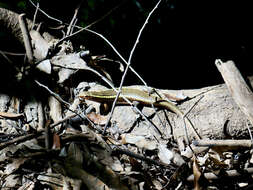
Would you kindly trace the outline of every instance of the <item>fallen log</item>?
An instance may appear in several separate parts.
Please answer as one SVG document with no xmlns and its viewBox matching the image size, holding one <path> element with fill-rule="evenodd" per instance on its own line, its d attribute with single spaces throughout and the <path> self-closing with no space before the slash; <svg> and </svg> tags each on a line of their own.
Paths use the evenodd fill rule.
<svg viewBox="0 0 253 190">
<path fill-rule="evenodd" d="M 246 126 L 248 125 L 252 127 L 248 119 L 235 102 L 225 84 L 218 85 L 199 89 L 187 90 L 158 90 L 159 93 L 165 94 L 176 97 L 181 93 L 189 99 L 181 102 L 178 107 L 183 111 L 193 124 L 195 128 L 202 138 L 218 139 L 233 138 L 240 139 L 250 137 Z M 142 110 L 145 115 L 163 132 L 163 138 L 174 136 L 175 139 L 185 137 L 185 124 L 180 117 L 173 113 L 168 111 L 162 110 L 157 111 L 149 107 L 144 107 Z M 144 135 L 151 135 L 159 136 L 156 131 L 152 129 L 148 122 L 144 120 L 139 120 L 137 121 L 135 112 L 128 106 L 118 105 L 113 115 L 112 122 L 117 124 L 117 125 L 122 132 L 129 132 Z M 187 125 L 187 131 L 190 139 L 193 139 L 193 133 Z M 143 86 L 135 86 L 136 88 L 145 89 Z M 250 81 L 252 85 L 253 83 L 252 77 Z"/>
</svg>

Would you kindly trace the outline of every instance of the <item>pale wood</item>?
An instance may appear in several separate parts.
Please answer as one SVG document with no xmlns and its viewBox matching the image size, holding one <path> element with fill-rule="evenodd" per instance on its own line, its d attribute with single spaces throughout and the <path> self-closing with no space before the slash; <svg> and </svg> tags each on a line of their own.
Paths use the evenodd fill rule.
<svg viewBox="0 0 253 190">
<path fill-rule="evenodd" d="M 223 62 L 219 60 L 216 60 L 216 65 L 222 76 L 234 100 L 243 112 L 248 118 L 250 121 L 252 125 L 253 123 L 253 94 L 235 65 L 236 64 L 232 61 Z"/>
<path fill-rule="evenodd" d="M 198 100 L 202 96 L 201 100 L 195 105 L 187 115 L 202 138 L 218 139 L 231 138 L 248 138 L 247 125 L 252 126 L 249 122 L 247 118 L 234 101 L 225 84 L 193 90 L 182 90 L 178 91 L 174 90 L 161 90 L 160 92 L 172 94 L 183 94 L 189 97 L 195 97 L 177 106 L 186 113 Z M 120 106 L 119 104 L 116 108 L 112 121 L 116 123 L 120 131 L 125 132 L 130 132 L 137 135 L 155 136 L 159 136 L 153 128 L 145 121 L 137 121 L 135 118 L 139 116 L 128 106 Z M 159 111 L 157 115 L 152 108 L 144 107 L 142 112 L 151 118 L 152 122 L 156 124 L 163 134 L 163 139 L 169 138 L 173 136 L 176 140 L 185 136 L 184 123 L 180 117 L 175 114 L 168 111 L 164 115 L 164 111 Z M 188 134 L 191 140 L 194 136 L 189 128 L 188 128 Z M 145 87 L 139 86 L 140 89 Z M 158 117 L 159 114 L 160 120 Z M 162 120 L 162 123 L 159 121 Z"/>
<path fill-rule="evenodd" d="M 233 140 L 229 139 L 223 140 L 219 140 L 215 139 L 217 140 L 201 140 L 193 141 L 193 143 L 195 146 L 199 146 L 202 147 L 200 146 L 217 147 L 221 146 L 234 147 L 240 147 L 251 148 L 252 144 L 252 141 L 250 140 Z"/>
</svg>

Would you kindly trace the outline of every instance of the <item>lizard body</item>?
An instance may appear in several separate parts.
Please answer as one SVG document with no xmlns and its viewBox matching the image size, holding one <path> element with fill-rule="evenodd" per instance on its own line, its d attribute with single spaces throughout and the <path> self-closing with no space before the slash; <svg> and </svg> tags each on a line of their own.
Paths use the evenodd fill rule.
<svg viewBox="0 0 253 190">
<path fill-rule="evenodd" d="M 123 87 L 117 101 L 119 103 L 126 103 L 125 98 L 132 102 L 136 101 L 144 105 L 152 106 L 152 105 L 156 107 L 164 108 L 171 111 L 175 113 L 182 118 L 184 118 L 184 113 L 175 105 L 167 100 L 164 99 L 160 97 L 156 94 L 147 92 L 139 89 L 127 87 Z M 84 99 L 90 100 L 98 102 L 112 102 L 116 99 L 117 92 L 112 89 L 108 89 L 110 90 L 94 91 L 84 91 L 79 94 L 79 98 Z M 193 130 L 196 138 L 200 140 L 200 137 L 187 117 L 186 116 L 186 120 Z"/>
<path fill-rule="evenodd" d="M 123 96 L 132 102 L 136 101 L 144 105 L 159 107 L 167 109 L 179 115 L 179 116 L 183 116 L 183 112 L 175 105 L 172 103 L 168 101 L 163 99 L 154 93 L 152 94 L 149 93 L 138 89 L 132 88 L 123 87 L 121 91 L 121 93 L 117 101 L 117 102 L 122 103 L 126 102 L 123 97 Z M 117 92 L 112 89 L 108 89 L 110 90 L 98 91 L 85 91 L 80 93 L 79 96 L 82 99 L 86 99 L 99 102 L 113 102 L 116 97 L 117 93 Z"/>
</svg>

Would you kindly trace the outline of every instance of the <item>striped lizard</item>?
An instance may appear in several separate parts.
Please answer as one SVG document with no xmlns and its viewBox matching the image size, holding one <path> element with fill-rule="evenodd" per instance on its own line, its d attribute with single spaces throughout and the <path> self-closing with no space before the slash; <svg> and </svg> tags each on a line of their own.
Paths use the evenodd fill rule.
<svg viewBox="0 0 253 190">
<path fill-rule="evenodd" d="M 190 125 L 193 131 L 196 138 L 200 139 L 199 135 L 196 131 L 192 124 L 187 117 L 185 117 L 183 112 L 175 105 L 167 100 L 164 99 L 160 97 L 156 94 L 155 93 L 151 93 L 135 88 L 127 87 L 123 87 L 119 96 L 117 103 L 126 103 L 125 98 L 132 102 L 136 101 L 144 105 L 157 107 L 164 108 L 171 111 L 175 113 L 182 118 L 186 118 L 187 123 Z M 85 99 L 94 101 L 99 102 L 113 102 L 116 97 L 117 93 L 115 90 L 111 89 L 107 90 L 97 91 L 84 91 L 82 92 L 78 95 L 80 99 Z"/>
</svg>

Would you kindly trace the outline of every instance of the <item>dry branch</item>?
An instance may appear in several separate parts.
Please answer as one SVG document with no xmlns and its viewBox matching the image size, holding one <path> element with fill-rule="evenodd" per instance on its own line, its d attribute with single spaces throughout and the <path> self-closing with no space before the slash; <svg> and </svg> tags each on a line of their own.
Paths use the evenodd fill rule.
<svg viewBox="0 0 253 190">
<path fill-rule="evenodd" d="M 217 60 L 216 61 L 216 65 L 218 69 L 221 73 L 226 84 L 233 98 L 240 108 L 248 118 L 250 121 L 253 126 L 253 94 L 243 78 L 239 71 L 236 67 L 233 61 L 221 62 L 223 61 Z"/>
<path fill-rule="evenodd" d="M 253 172 L 253 168 L 248 168 L 246 169 L 242 172 L 238 172 L 237 170 L 230 170 L 226 171 L 227 176 L 233 178 L 231 177 L 235 177 L 240 176 L 244 174 L 243 172 L 248 173 L 248 174 L 252 174 Z M 209 180 L 220 179 L 220 176 L 214 174 L 214 173 L 208 172 L 210 173 L 204 173 L 205 178 Z M 188 181 L 192 181 L 194 180 L 194 176 L 192 175 L 187 178 Z"/>
<path fill-rule="evenodd" d="M 25 45 L 26 53 L 28 60 L 29 63 L 32 64 L 33 64 L 34 60 L 33 59 L 33 54 L 31 40 L 27 26 L 25 14 L 20 14 L 19 17 L 19 24 L 22 32 L 24 44 Z"/>
<path fill-rule="evenodd" d="M 248 137 L 247 124 L 249 123 L 243 112 L 240 109 L 234 101 L 225 84 L 215 86 L 191 90 L 182 90 L 178 91 L 172 90 L 159 90 L 159 94 L 175 94 L 173 95 L 183 94 L 189 98 L 189 100 L 183 102 L 178 106 L 185 114 L 197 101 L 197 103 L 191 110 L 187 115 L 202 138 L 218 139 L 231 138 L 233 137 L 238 138 L 243 138 Z M 151 121 L 156 124 L 165 137 L 168 137 L 172 135 L 177 139 L 181 138 L 185 136 L 184 130 L 184 121 L 176 115 L 170 112 L 166 112 L 166 116 L 162 110 L 158 112 L 159 116 L 163 122 L 162 124 L 152 108 L 144 107 L 142 111 L 147 116 L 151 117 Z M 150 129 L 148 123 L 144 121 L 140 121 L 136 122 L 136 113 L 132 111 L 132 109 L 125 106 L 117 105 L 114 114 L 112 118 L 112 122 L 116 122 L 122 131 L 126 132 L 128 131 L 134 134 L 135 132 L 144 135 L 149 135 L 150 131 L 151 130 L 153 135 L 159 136 L 156 131 Z M 198 102 L 199 95 L 204 97 Z M 136 86 L 140 89 L 146 89 L 142 86 Z M 193 134 L 190 132 L 190 138 L 193 138 Z"/>
<path fill-rule="evenodd" d="M 203 140 L 193 141 L 193 143 L 195 146 L 199 146 L 216 147 L 224 146 L 229 147 L 240 147 L 251 148 L 252 144 L 251 140 L 233 140 L 227 139 L 229 140 Z"/>
</svg>

